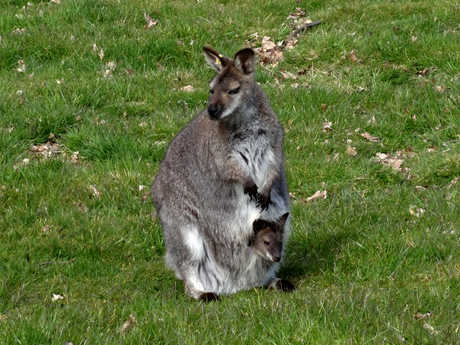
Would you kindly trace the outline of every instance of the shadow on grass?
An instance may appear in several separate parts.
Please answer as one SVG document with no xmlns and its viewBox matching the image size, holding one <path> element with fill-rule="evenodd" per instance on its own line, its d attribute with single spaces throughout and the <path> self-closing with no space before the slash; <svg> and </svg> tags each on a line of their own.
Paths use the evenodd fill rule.
<svg viewBox="0 0 460 345">
<path fill-rule="evenodd" d="M 312 275 L 321 274 L 331 269 L 338 258 L 342 249 L 343 244 L 347 242 L 354 235 L 341 232 L 333 234 L 306 233 L 294 232 L 287 247 L 285 260 L 279 272 L 279 276 L 287 279 L 292 278 L 300 278 Z"/>
</svg>

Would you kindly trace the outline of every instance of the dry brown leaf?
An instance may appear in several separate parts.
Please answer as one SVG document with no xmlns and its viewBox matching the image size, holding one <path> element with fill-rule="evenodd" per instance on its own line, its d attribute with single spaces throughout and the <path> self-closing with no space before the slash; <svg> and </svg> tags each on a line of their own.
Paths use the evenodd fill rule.
<svg viewBox="0 0 460 345">
<path fill-rule="evenodd" d="M 449 187 L 450 187 L 455 184 L 457 184 L 457 183 L 459 179 L 460 178 L 456 178 L 454 179 L 450 182 Z"/>
<path fill-rule="evenodd" d="M 88 208 L 85 204 L 84 202 L 74 202 L 74 204 L 79 212 L 84 213 L 88 212 L 89 209 Z"/>
<path fill-rule="evenodd" d="M 53 155 L 62 154 L 63 152 L 60 148 L 58 144 L 49 141 L 43 144 L 33 145 L 32 145 L 30 149 L 33 153 L 41 155 L 48 158 L 52 156 Z"/>
<path fill-rule="evenodd" d="M 103 59 L 105 55 L 103 49 L 101 48 L 99 53 L 98 54 L 98 55 L 100 59 L 100 60 L 104 60 Z"/>
<path fill-rule="evenodd" d="M 418 37 L 412 36 L 411 39 L 412 42 L 416 42 L 417 38 Z"/>
<path fill-rule="evenodd" d="M 151 194 L 150 190 L 149 192 L 144 195 L 141 200 L 142 200 L 143 203 L 147 203 L 147 200 Z"/>
<path fill-rule="evenodd" d="M 376 156 L 377 156 L 376 161 L 383 164 L 387 165 L 398 171 L 403 172 L 408 172 L 408 169 L 406 168 L 403 170 L 401 167 L 403 160 L 392 156 L 391 154 L 377 153 Z"/>
<path fill-rule="evenodd" d="M 49 233 L 48 232 L 50 226 L 48 225 L 46 225 L 42 227 L 42 231 L 45 233 Z"/>
<path fill-rule="evenodd" d="M 430 70 L 429 68 L 426 68 L 422 70 L 416 72 L 416 75 L 423 76 L 427 75 L 428 74 Z"/>
<path fill-rule="evenodd" d="M 423 327 L 432 335 L 438 335 L 439 333 L 439 331 L 435 330 L 432 326 L 425 322 L 424 321 Z"/>
<path fill-rule="evenodd" d="M 410 206 L 409 211 L 411 215 L 416 217 L 419 218 L 425 213 L 425 210 L 421 208 L 419 208 L 415 206 Z"/>
<path fill-rule="evenodd" d="M 77 163 L 79 160 L 79 151 L 74 152 L 71 156 L 71 162 L 73 163 Z"/>
<path fill-rule="evenodd" d="M 435 152 L 440 149 L 438 148 L 440 147 L 433 146 L 431 146 L 427 148 L 427 152 Z"/>
<path fill-rule="evenodd" d="M 327 197 L 327 191 L 325 190 L 323 191 L 318 191 L 316 192 L 311 196 L 306 199 L 301 199 L 301 201 L 306 202 L 306 203 L 314 201 L 321 198 L 324 199 Z"/>
<path fill-rule="evenodd" d="M 359 135 L 369 141 L 373 142 L 377 142 L 379 138 L 380 137 L 376 137 L 372 136 L 371 136 L 368 132 L 362 133 Z"/>
<path fill-rule="evenodd" d="M 64 299 L 64 297 L 58 294 L 53 294 L 53 297 L 50 299 L 54 302 L 58 300 L 63 299 Z"/>
<path fill-rule="evenodd" d="M 297 46 L 298 40 L 296 39 L 291 39 L 289 40 L 288 40 L 285 46 L 286 49 L 293 49 L 296 44 Z"/>
<path fill-rule="evenodd" d="M 273 42 L 270 37 L 266 36 L 262 39 L 262 46 L 259 48 L 253 50 L 261 56 L 261 62 L 264 64 L 271 64 L 275 66 L 279 63 L 278 62 L 283 60 L 283 53 L 280 47 Z"/>
<path fill-rule="evenodd" d="M 93 196 L 97 197 L 98 199 L 103 193 L 99 191 L 98 191 L 94 185 L 90 185 L 89 187 L 93 194 Z"/>
<path fill-rule="evenodd" d="M 60 0 L 50 0 L 50 3 L 60 4 Z"/>
<path fill-rule="evenodd" d="M 20 67 L 20 68 L 17 69 L 18 72 L 26 72 L 26 66 L 23 60 L 22 59 L 18 61 L 18 63 Z"/>
<path fill-rule="evenodd" d="M 354 157 L 358 155 L 358 154 L 355 147 L 353 147 L 350 145 L 349 145 L 346 150 L 346 152 L 349 156 L 353 156 Z"/>
<path fill-rule="evenodd" d="M 159 21 L 152 18 L 145 12 L 144 13 L 144 19 L 145 19 L 147 23 L 144 27 L 144 29 L 147 29 L 152 27 L 156 25 L 157 25 L 158 22 Z"/>
<path fill-rule="evenodd" d="M 122 332 L 124 333 L 130 330 L 134 327 L 136 321 L 134 316 L 132 313 L 129 317 L 129 318 L 123 325 L 121 329 Z"/>
<path fill-rule="evenodd" d="M 428 317 L 432 317 L 433 315 L 434 314 L 430 313 L 421 314 L 419 311 L 415 316 L 416 319 L 423 319 Z"/>
<path fill-rule="evenodd" d="M 302 9 L 300 7 L 296 7 L 296 11 L 298 12 L 290 13 L 290 15 L 286 18 L 289 19 L 297 19 L 306 15 L 306 12 Z"/>
<path fill-rule="evenodd" d="M 325 132 L 334 130 L 332 128 L 332 122 L 323 122 L 323 126 L 322 131 Z"/>
<path fill-rule="evenodd" d="M 182 87 L 180 90 L 187 92 L 194 92 L 195 90 L 193 86 L 192 85 L 189 85 Z"/>
<path fill-rule="evenodd" d="M 354 62 L 361 62 L 361 60 L 356 57 L 355 51 L 354 48 L 351 52 L 351 54 L 349 54 L 348 58 Z"/>
</svg>

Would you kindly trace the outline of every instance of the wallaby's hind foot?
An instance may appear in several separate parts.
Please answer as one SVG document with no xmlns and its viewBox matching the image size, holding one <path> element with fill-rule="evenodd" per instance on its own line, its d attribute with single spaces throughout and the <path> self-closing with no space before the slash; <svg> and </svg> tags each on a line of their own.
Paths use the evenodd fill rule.
<svg viewBox="0 0 460 345">
<path fill-rule="evenodd" d="M 295 290 L 296 289 L 294 284 L 288 280 L 280 279 L 276 282 L 276 289 L 281 290 L 285 292 L 291 292 Z"/>
<path fill-rule="evenodd" d="M 213 301 L 217 301 L 219 300 L 219 296 L 216 294 L 212 292 L 203 292 L 205 293 L 201 293 L 201 294 L 198 298 L 199 301 L 202 301 L 206 303 L 209 302 Z"/>
</svg>

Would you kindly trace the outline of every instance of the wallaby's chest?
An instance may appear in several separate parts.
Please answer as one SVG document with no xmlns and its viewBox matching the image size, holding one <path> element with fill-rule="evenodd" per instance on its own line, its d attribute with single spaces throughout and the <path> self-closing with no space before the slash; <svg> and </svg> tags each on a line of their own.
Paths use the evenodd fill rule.
<svg viewBox="0 0 460 345">
<path fill-rule="evenodd" d="M 270 140 L 270 136 L 268 130 L 261 128 L 247 128 L 235 133 L 233 136 L 232 155 L 245 169 L 257 183 L 263 181 L 265 176 L 270 168 L 271 168 L 276 164 L 273 150 L 273 146 Z"/>
</svg>

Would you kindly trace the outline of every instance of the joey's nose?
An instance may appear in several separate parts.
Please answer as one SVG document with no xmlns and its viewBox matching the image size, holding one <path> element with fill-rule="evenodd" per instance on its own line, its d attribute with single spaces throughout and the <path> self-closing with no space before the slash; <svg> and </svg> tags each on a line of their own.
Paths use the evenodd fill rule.
<svg viewBox="0 0 460 345">
<path fill-rule="evenodd" d="M 218 111 L 218 106 L 215 104 L 210 104 L 208 108 L 208 112 L 211 118 L 214 119 L 215 119 Z"/>
</svg>

